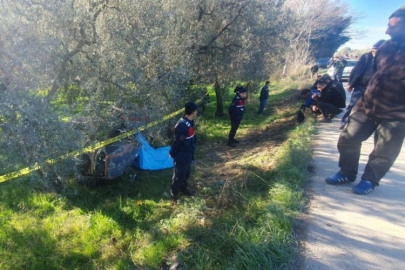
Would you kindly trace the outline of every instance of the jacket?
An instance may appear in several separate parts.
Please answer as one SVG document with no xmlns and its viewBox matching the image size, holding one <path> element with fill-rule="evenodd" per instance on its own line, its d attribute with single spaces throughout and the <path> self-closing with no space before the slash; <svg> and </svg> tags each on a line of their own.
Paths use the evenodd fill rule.
<svg viewBox="0 0 405 270">
<path fill-rule="evenodd" d="M 317 102 L 324 102 L 329 103 L 337 107 L 338 108 L 346 108 L 345 99 L 341 94 L 334 83 L 332 83 L 332 82 L 328 84 L 326 88 L 321 91 L 321 95 L 318 97 Z"/>
<path fill-rule="evenodd" d="M 170 156 L 174 159 L 175 162 L 192 162 L 194 159 L 194 154 L 196 146 L 196 139 L 194 127 L 194 121 L 190 121 L 184 116 L 178 120 L 175 126 L 174 131 L 175 135 L 174 141 L 169 152 Z"/>
<path fill-rule="evenodd" d="M 340 60 L 334 60 L 336 61 L 332 62 L 332 65 L 334 68 L 333 74 L 342 74 L 345 67 L 347 63 L 348 62 L 344 59 Z"/>
<path fill-rule="evenodd" d="M 362 55 L 361 56 L 359 60 L 356 64 L 354 68 L 352 70 L 350 74 L 348 84 L 352 87 L 356 85 L 363 86 L 367 86 L 368 83 L 373 73 L 372 71 L 373 69 L 373 62 L 374 64 L 372 53 L 370 52 Z M 369 69 L 371 69 L 371 72 L 368 72 Z"/>
<path fill-rule="evenodd" d="M 245 108 L 245 101 L 237 94 L 232 101 L 228 109 L 229 114 L 231 118 L 231 120 L 239 120 L 243 119 L 244 112 Z"/>
<path fill-rule="evenodd" d="M 379 47 L 374 62 L 374 74 L 371 78 L 363 96 L 356 104 L 353 110 L 365 113 L 365 115 L 371 118 L 391 120 L 398 120 L 405 121 L 405 46 L 393 40 L 387 41 Z"/>
<path fill-rule="evenodd" d="M 267 100 L 269 96 L 269 90 L 268 85 L 265 85 L 261 90 L 260 96 L 260 100 Z"/>
</svg>

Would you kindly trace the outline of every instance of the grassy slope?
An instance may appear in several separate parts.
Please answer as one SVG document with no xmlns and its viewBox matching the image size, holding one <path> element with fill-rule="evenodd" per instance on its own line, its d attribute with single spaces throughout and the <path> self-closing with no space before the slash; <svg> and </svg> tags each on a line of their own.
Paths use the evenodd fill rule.
<svg viewBox="0 0 405 270">
<path fill-rule="evenodd" d="M 270 102 L 263 116 L 257 117 L 258 95 L 252 95 L 237 137 L 243 141 L 236 149 L 231 149 L 225 145 L 229 124 L 228 118 L 218 119 L 212 118 L 215 102 L 210 103 L 204 116 L 198 119 L 199 143 L 197 157 L 190 183 L 199 190 L 195 198 L 181 198 L 179 205 L 173 205 L 167 197 L 172 171 L 166 170 L 155 172 L 139 171 L 135 184 L 125 178 L 91 189 L 76 185 L 74 181 L 61 195 L 42 191 L 27 179 L 18 179 L 0 185 L 0 269 L 86 269 L 132 269 L 139 268 L 158 269 L 180 264 L 186 269 L 273 269 L 286 267 L 294 255 L 294 240 L 292 232 L 296 215 L 301 211 L 304 201 L 302 194 L 311 153 L 308 136 L 314 132 L 312 119 L 297 128 L 294 124 L 296 99 L 290 97 L 297 93 L 281 85 L 272 85 Z M 234 93 L 230 92 L 224 98 L 228 105 Z"/>
</svg>

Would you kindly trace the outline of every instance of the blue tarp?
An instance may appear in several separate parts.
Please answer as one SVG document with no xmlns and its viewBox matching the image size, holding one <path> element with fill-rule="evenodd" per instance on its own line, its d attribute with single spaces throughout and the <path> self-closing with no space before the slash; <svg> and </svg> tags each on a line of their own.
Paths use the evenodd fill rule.
<svg viewBox="0 0 405 270">
<path fill-rule="evenodd" d="M 169 157 L 170 146 L 158 148 L 152 148 L 148 142 L 141 133 L 134 134 L 134 139 L 138 141 L 140 144 L 138 151 L 138 156 L 135 161 L 134 164 L 135 167 L 145 170 L 157 170 L 169 168 L 173 168 L 173 159 Z"/>
</svg>

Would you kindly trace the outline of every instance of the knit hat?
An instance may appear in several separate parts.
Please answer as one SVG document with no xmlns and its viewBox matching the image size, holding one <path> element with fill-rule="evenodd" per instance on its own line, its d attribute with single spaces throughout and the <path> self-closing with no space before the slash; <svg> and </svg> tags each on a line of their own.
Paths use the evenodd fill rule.
<svg viewBox="0 0 405 270">
<path fill-rule="evenodd" d="M 185 114 L 188 115 L 192 114 L 192 113 L 198 109 L 198 106 L 193 102 L 189 102 L 185 104 Z"/>
<path fill-rule="evenodd" d="M 389 18 L 396 17 L 400 17 L 405 19 L 405 5 L 402 6 L 402 7 L 398 9 L 393 13 L 391 15 Z"/>
<path fill-rule="evenodd" d="M 247 89 L 243 87 L 240 87 L 238 90 L 239 93 L 246 93 L 247 91 Z"/>
<path fill-rule="evenodd" d="M 381 45 L 386 41 L 383 39 L 381 40 L 380 40 L 372 46 L 372 49 L 378 49 L 380 46 Z"/>
</svg>

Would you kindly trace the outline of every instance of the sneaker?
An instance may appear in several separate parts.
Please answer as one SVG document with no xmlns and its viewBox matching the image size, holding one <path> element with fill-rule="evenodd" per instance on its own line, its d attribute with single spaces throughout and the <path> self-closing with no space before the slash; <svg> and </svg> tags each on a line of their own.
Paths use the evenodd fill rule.
<svg viewBox="0 0 405 270">
<path fill-rule="evenodd" d="M 343 130 L 346 125 L 347 124 L 342 124 L 339 128 L 339 130 Z"/>
<path fill-rule="evenodd" d="M 185 196 L 194 196 L 195 195 L 195 191 L 191 191 L 187 189 L 183 189 L 185 190 L 181 190 L 181 193 Z"/>
<path fill-rule="evenodd" d="M 338 185 L 350 182 L 354 182 L 355 181 L 355 177 L 348 177 L 344 175 L 339 172 L 337 172 L 337 173 L 331 176 L 326 178 L 325 181 L 329 184 L 334 185 Z"/>
<path fill-rule="evenodd" d="M 371 181 L 367 180 L 361 180 L 359 184 L 353 186 L 352 188 L 352 192 L 356 194 L 363 195 L 365 195 L 373 191 L 374 189 L 374 185 Z"/>
</svg>

